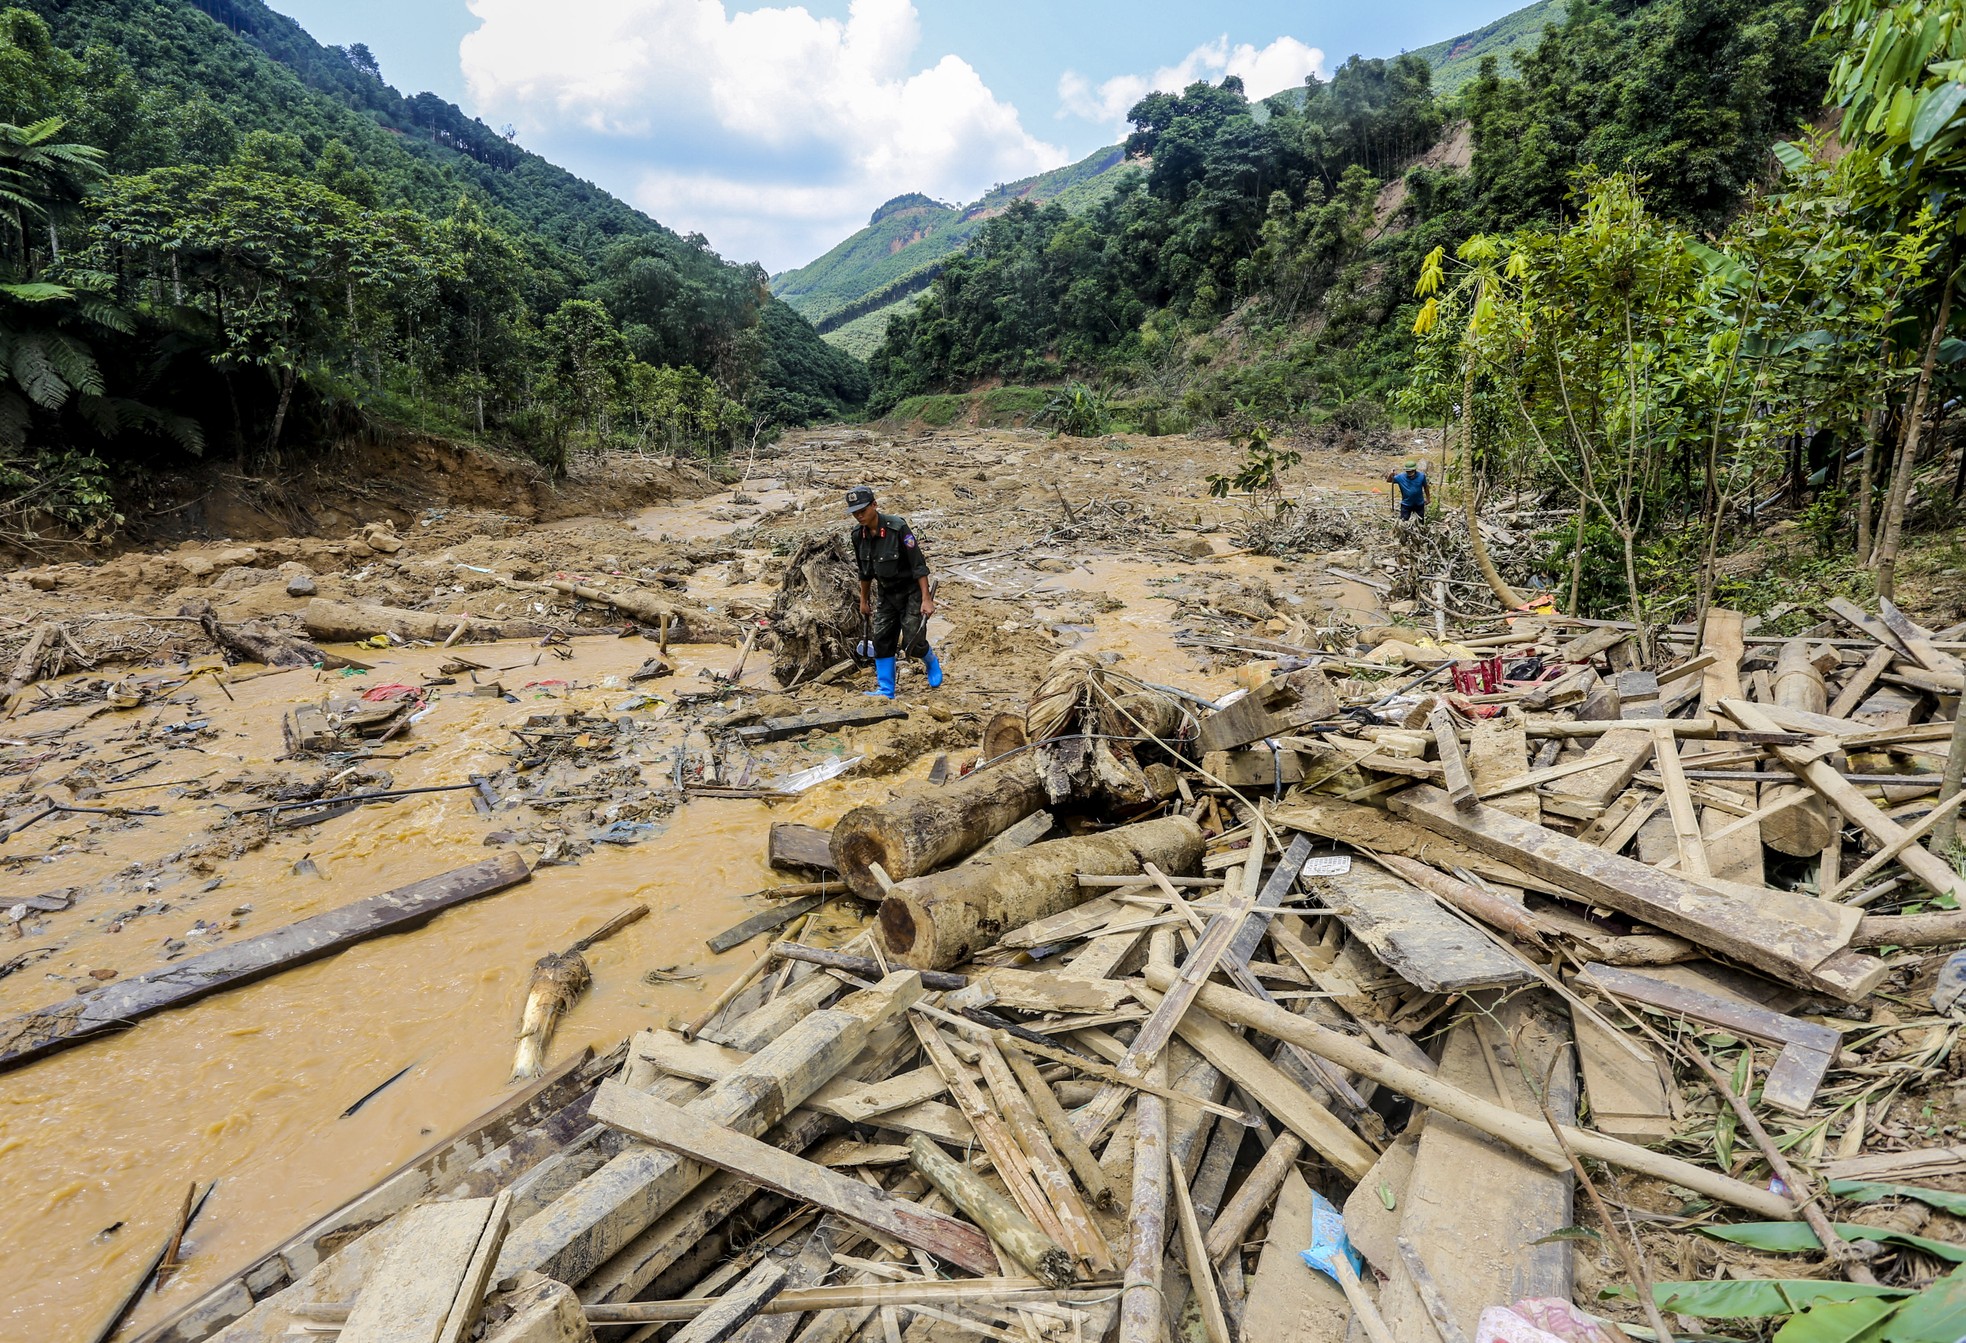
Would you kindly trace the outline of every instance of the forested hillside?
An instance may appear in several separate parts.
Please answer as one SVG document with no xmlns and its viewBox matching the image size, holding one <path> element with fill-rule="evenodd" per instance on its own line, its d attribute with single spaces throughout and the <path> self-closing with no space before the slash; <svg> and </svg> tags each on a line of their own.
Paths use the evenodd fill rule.
<svg viewBox="0 0 1966 1343">
<path fill-rule="evenodd" d="M 327 49 L 256 0 L 32 0 L 0 12 L 0 167 L 13 207 L 0 234 L 0 328 L 13 376 L 0 386 L 0 492 L 17 527 L 36 512 L 88 527 L 111 522 L 107 483 L 118 461 L 169 451 L 250 456 L 321 443 L 367 420 L 505 438 L 555 465 L 583 446 L 617 441 L 707 448 L 768 426 L 845 413 L 866 396 L 865 372 L 769 295 L 761 268 L 724 262 L 700 236 L 682 237 L 427 94 L 405 99 L 385 83 L 365 48 Z"/>
<path fill-rule="evenodd" d="M 1113 192 L 1123 178 L 1140 170 L 1114 145 L 1066 167 L 996 187 L 967 207 L 959 208 L 913 193 L 892 199 L 874 211 L 867 226 L 806 266 L 772 277 L 771 290 L 847 351 L 863 355 L 876 345 L 890 316 L 912 305 L 913 297 L 929 285 L 948 256 L 962 248 L 987 222 L 1016 202 L 1056 203 L 1070 213 L 1088 209 Z M 851 340 L 835 334 L 851 325 L 856 329 Z"/>
<path fill-rule="evenodd" d="M 1129 153 L 1152 158 L 1152 171 L 1077 218 L 1058 208 L 1012 207 L 951 261 L 913 313 L 894 322 L 872 360 L 878 409 L 910 395 L 988 377 L 1033 381 L 1080 373 L 1150 385 L 1185 399 L 1191 414 L 1218 419 L 1239 404 L 1264 415 L 1383 414 L 1385 401 L 1404 381 L 1418 259 L 1476 232 L 1560 217 L 1578 172 L 1588 165 L 1649 175 L 1652 205 L 1668 217 L 1713 226 L 1770 163 L 1769 146 L 1822 106 L 1829 52 L 1807 40 L 1816 10 L 1802 0 L 1627 0 L 1607 5 L 1579 4 L 1507 73 L 1493 57 L 1454 100 L 1437 97 L 1426 59 L 1350 60 L 1304 97 L 1269 98 L 1260 120 L 1237 80 L 1150 95 L 1133 110 Z M 1466 122 L 1473 156 L 1468 170 L 1408 165 L 1452 124 Z"/>
</svg>

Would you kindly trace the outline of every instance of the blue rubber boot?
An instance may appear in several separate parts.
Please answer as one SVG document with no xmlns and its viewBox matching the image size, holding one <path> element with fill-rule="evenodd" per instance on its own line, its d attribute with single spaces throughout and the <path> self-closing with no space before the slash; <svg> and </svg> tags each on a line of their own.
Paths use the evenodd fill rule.
<svg viewBox="0 0 1966 1343">
<path fill-rule="evenodd" d="M 931 688 L 939 688 L 943 683 L 943 669 L 936 654 L 932 648 L 925 648 L 923 656 L 927 677 L 927 685 Z"/>
<path fill-rule="evenodd" d="M 893 700 L 896 692 L 896 658 L 876 658 L 874 663 L 877 680 L 877 689 L 863 693 Z"/>
</svg>

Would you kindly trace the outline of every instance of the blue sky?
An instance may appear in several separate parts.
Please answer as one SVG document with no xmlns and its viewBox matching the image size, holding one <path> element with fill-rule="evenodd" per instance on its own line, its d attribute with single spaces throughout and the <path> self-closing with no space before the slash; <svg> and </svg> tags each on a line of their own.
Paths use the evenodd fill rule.
<svg viewBox="0 0 1966 1343">
<path fill-rule="evenodd" d="M 397 89 L 436 92 L 495 126 L 515 125 L 522 143 L 683 231 L 702 231 L 723 255 L 780 270 L 808 262 L 859 226 L 884 199 L 913 190 L 964 203 L 995 184 L 1073 161 L 1120 138 L 1126 108 L 1144 91 L 1236 71 L 1257 96 L 1329 71 L 1350 54 L 1391 55 L 1474 29 L 1525 2 L 1266 0 L 1200 5 L 1153 0 L 992 0 L 991 4 L 925 0 L 813 0 L 803 5 L 750 5 L 734 0 L 268 0 L 327 44 L 366 42 Z"/>
</svg>

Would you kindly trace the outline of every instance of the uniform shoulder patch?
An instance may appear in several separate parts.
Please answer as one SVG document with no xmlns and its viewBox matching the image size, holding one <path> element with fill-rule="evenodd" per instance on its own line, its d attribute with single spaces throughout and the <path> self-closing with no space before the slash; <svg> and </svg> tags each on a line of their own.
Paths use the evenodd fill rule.
<svg viewBox="0 0 1966 1343">
<path fill-rule="evenodd" d="M 904 546 L 909 547 L 915 547 L 917 544 L 916 539 L 912 533 L 909 533 L 904 536 L 903 541 Z"/>
</svg>

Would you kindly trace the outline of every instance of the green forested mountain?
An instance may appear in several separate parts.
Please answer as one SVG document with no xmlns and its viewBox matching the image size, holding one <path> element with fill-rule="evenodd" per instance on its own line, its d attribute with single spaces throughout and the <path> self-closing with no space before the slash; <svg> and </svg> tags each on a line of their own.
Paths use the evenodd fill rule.
<svg viewBox="0 0 1966 1343">
<path fill-rule="evenodd" d="M 1772 162 L 1768 149 L 1821 107 L 1829 52 L 1807 40 L 1818 8 L 1807 0 L 1578 0 L 1506 73 L 1492 53 L 1456 99 L 1437 98 L 1430 62 L 1413 52 L 1389 62 L 1353 58 L 1304 94 L 1251 104 L 1236 79 L 1150 95 L 1133 110 L 1129 153 L 1151 157 L 1152 169 L 1083 215 L 1021 204 L 985 225 L 905 316 L 895 319 L 872 358 L 876 408 L 987 376 L 1032 382 L 1074 373 L 1179 391 L 1195 416 L 1218 418 L 1237 406 L 1268 416 L 1326 415 L 1363 397 L 1384 400 L 1403 381 L 1419 257 L 1475 233 L 1560 217 L 1580 172 L 1626 170 L 1649 176 L 1652 206 L 1668 218 L 1714 227 Z M 1473 163 L 1409 166 L 1451 119 L 1465 122 Z M 1233 346 L 1215 327 L 1234 312 Z"/>
<path fill-rule="evenodd" d="M 877 343 L 889 317 L 908 308 L 939 271 L 943 260 L 966 244 L 986 222 L 1017 201 L 1055 202 L 1069 211 L 1086 210 L 1111 193 L 1137 166 L 1126 162 L 1122 146 L 1111 146 L 1070 165 L 992 189 L 968 207 L 958 208 L 915 192 L 894 198 L 874 211 L 867 226 L 808 265 L 771 277 L 771 290 L 837 343 L 858 355 Z"/>
<path fill-rule="evenodd" d="M 1435 91 L 1444 96 L 1455 93 L 1478 76 L 1484 58 L 1495 57 L 1502 74 L 1510 73 L 1512 56 L 1533 50 L 1545 30 L 1562 22 L 1565 0 L 1538 0 L 1532 4 L 1503 16 L 1479 28 L 1446 41 L 1415 49 L 1413 53 L 1430 63 Z"/>
<path fill-rule="evenodd" d="M 857 355 L 868 355 L 879 343 L 892 317 L 912 310 L 949 255 L 966 246 L 986 222 L 1020 199 L 1039 205 L 1054 200 L 1072 214 L 1091 209 L 1109 196 L 1140 166 L 1127 160 L 1124 144 L 1103 148 L 1077 163 L 997 188 L 961 210 L 914 192 L 894 199 L 875 211 L 867 226 L 807 265 L 772 277 L 771 290 L 809 319 L 833 343 Z M 1470 33 L 1413 52 L 1432 68 L 1434 92 L 1449 95 L 1476 77 L 1484 57 L 1496 57 L 1504 74 L 1514 53 L 1532 49 L 1545 28 L 1562 20 L 1563 0 L 1540 0 Z M 1306 90 L 1293 88 L 1279 95 L 1286 105 L 1301 107 Z M 1260 121 L 1268 114 L 1264 103 L 1255 103 L 1251 113 Z"/>
<path fill-rule="evenodd" d="M 0 392 L 0 498 L 50 474 L 74 481 L 79 514 L 102 511 L 99 484 L 118 455 L 144 451 L 143 434 L 166 430 L 179 449 L 244 453 L 309 445 L 369 417 L 506 438 L 554 462 L 585 444 L 622 440 L 710 446 L 752 426 L 844 413 L 866 396 L 866 372 L 769 295 L 761 268 L 724 262 L 700 236 L 683 237 L 515 144 L 430 93 L 405 98 L 385 84 L 365 48 L 328 49 L 257 0 L 25 0 L 0 12 L 0 172 L 27 191 L 0 239 L 0 330 L 16 370 Z"/>
</svg>

